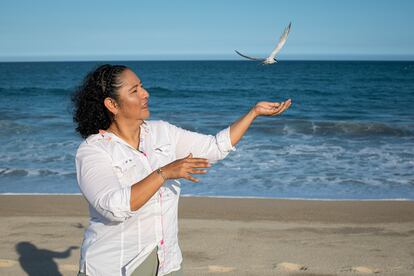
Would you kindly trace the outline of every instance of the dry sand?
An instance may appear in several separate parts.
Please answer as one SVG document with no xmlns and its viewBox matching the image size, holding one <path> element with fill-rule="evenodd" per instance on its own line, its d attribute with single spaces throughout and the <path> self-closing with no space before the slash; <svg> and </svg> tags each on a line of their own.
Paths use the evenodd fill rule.
<svg viewBox="0 0 414 276">
<path fill-rule="evenodd" d="M 182 197 L 180 201 L 179 218 L 179 238 L 184 257 L 183 268 L 186 276 L 197 275 L 397 275 L 414 275 L 414 201 L 316 201 L 261 199 L 235 199 L 192 197 Z M 0 214 L 1 218 L 0 231 L 0 275 L 75 275 L 78 269 L 79 247 L 82 241 L 84 228 L 88 224 L 87 205 L 81 196 L 75 195 L 58 196 L 54 195 L 0 195 Z"/>
</svg>

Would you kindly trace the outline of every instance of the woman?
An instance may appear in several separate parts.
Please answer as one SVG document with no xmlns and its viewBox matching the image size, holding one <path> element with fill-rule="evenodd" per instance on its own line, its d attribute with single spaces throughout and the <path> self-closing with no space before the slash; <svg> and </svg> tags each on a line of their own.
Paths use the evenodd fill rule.
<svg viewBox="0 0 414 276">
<path fill-rule="evenodd" d="M 77 151 L 76 160 L 77 180 L 82 193 L 89 204 L 90 224 L 85 231 L 81 251 L 79 275 L 183 275 L 181 266 L 182 256 L 177 237 L 178 232 L 177 211 L 180 192 L 180 177 L 195 182 L 199 181 L 193 174 L 205 174 L 212 163 L 225 158 L 241 138 L 255 118 L 260 115 L 273 116 L 281 113 L 290 106 L 290 100 L 280 103 L 274 102 L 259 102 L 246 114 L 230 126 L 213 135 L 206 135 L 186 130 L 162 120 L 156 121 L 148 121 L 150 114 L 148 103 L 149 95 L 134 72 L 126 66 L 105 64 L 95 69 L 86 76 L 82 84 L 75 92 L 72 98 L 74 105 L 74 120 L 77 124 L 77 130 L 84 139 Z"/>
</svg>

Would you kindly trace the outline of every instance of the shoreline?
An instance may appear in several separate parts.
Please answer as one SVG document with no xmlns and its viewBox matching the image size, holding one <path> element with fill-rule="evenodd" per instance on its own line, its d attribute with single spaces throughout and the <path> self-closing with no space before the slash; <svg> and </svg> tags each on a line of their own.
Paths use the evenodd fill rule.
<svg viewBox="0 0 414 276">
<path fill-rule="evenodd" d="M 179 218 L 188 219 L 215 219 L 248 221 L 257 220 L 282 221 L 286 222 L 299 221 L 307 221 L 355 223 L 379 223 L 414 222 L 414 201 L 331 201 L 276 199 L 244 198 L 189 197 L 184 196 L 179 199 Z M 15 216 L 27 216 L 30 209 L 30 216 L 79 216 L 88 217 L 88 206 L 86 200 L 80 195 L 0 195 L 0 216 L 6 217 Z"/>
<path fill-rule="evenodd" d="M 334 198 L 306 198 L 294 197 L 290 198 L 284 197 L 272 197 L 250 196 L 233 196 L 211 195 L 205 195 L 185 194 L 181 194 L 180 197 L 208 198 L 239 199 L 259 199 L 282 200 L 290 200 L 313 201 L 410 201 L 414 202 L 414 199 L 408 198 L 392 198 L 364 199 L 346 198 L 342 199 Z M 0 193 L 0 196 L 43 196 L 82 196 L 82 193 L 15 193 L 11 192 L 9 193 Z"/>
</svg>

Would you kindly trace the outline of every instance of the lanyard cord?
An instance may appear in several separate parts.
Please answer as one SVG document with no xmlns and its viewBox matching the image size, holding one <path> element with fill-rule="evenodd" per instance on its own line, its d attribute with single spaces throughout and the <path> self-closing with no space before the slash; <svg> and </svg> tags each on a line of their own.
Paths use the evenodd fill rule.
<svg viewBox="0 0 414 276">
<path fill-rule="evenodd" d="M 160 197 L 161 221 L 162 238 L 161 242 L 160 240 L 161 245 L 164 245 L 164 239 L 165 235 L 164 234 L 164 230 L 162 208 L 162 190 L 160 187 L 159 192 Z M 141 137 L 138 151 L 142 153 L 146 158 L 152 170 L 153 170 L 147 154 L 145 153 L 144 148 L 144 139 Z M 162 262 L 160 263 L 160 267 L 162 267 L 165 261 L 165 257 L 166 253 L 165 250 L 165 246 L 163 249 L 163 254 L 164 258 Z"/>
</svg>

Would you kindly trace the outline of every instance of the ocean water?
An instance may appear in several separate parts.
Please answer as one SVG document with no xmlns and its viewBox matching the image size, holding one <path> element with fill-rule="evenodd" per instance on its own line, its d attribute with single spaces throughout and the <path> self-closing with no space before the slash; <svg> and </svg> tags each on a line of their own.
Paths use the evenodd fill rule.
<svg viewBox="0 0 414 276">
<path fill-rule="evenodd" d="M 258 117 L 230 155 L 212 167 L 207 175 L 198 175 L 200 183 L 182 180 L 182 195 L 290 198 L 324 199 L 414 199 L 414 62 L 303 61 L 283 61 L 269 67 L 246 61 L 161 61 L 129 62 L 110 62 L 128 65 L 139 75 L 150 94 L 150 120 L 162 119 L 187 129 L 207 134 L 214 134 L 226 127 L 248 111 L 258 101 L 279 101 L 292 98 L 291 108 L 279 117 Z M 92 62 L 37 62 L 33 63 L 0 63 L 0 193 L 79 193 L 74 164 L 74 156 L 81 139 L 75 132 L 71 112 L 70 94 L 87 72 L 98 63 Z"/>
</svg>

